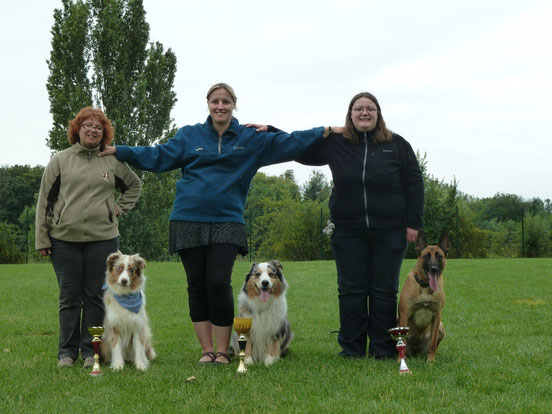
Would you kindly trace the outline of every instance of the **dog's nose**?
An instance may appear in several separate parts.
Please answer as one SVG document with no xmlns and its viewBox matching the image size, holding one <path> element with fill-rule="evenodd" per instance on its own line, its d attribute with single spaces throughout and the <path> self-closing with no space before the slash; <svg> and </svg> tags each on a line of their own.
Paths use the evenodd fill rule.
<svg viewBox="0 0 552 414">
<path fill-rule="evenodd" d="M 265 280 L 264 279 L 261 283 L 263 287 L 266 287 L 264 288 L 268 287 L 269 283 L 269 281 Z"/>
<path fill-rule="evenodd" d="M 128 280 L 126 279 L 121 279 L 120 283 L 122 286 L 126 286 L 128 282 Z"/>
<path fill-rule="evenodd" d="M 436 266 L 431 266 L 430 271 L 430 272 L 434 274 L 438 273 L 438 267 Z"/>
</svg>

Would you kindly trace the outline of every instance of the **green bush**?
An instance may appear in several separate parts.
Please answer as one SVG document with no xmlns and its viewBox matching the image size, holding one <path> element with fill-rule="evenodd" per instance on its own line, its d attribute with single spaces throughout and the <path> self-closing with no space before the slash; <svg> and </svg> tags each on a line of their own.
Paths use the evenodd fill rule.
<svg viewBox="0 0 552 414">
<path fill-rule="evenodd" d="M 24 263 L 25 256 L 19 247 L 21 234 L 17 226 L 6 221 L 0 222 L 0 264 L 6 264 L 10 263 L 13 264 Z"/>
<path fill-rule="evenodd" d="M 544 216 L 528 214 L 525 218 L 525 253 L 526 257 L 543 257 L 549 255 L 550 249 L 550 223 Z"/>
</svg>

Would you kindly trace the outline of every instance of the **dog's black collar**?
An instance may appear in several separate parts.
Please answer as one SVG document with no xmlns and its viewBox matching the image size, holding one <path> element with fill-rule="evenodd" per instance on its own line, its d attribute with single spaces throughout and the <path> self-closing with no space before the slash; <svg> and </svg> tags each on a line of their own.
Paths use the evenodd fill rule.
<svg viewBox="0 0 552 414">
<path fill-rule="evenodd" d="M 424 287 L 429 287 L 429 283 L 424 281 L 423 280 L 419 278 L 417 274 L 414 274 L 414 277 L 416 281 L 420 286 L 426 288 Z"/>
</svg>

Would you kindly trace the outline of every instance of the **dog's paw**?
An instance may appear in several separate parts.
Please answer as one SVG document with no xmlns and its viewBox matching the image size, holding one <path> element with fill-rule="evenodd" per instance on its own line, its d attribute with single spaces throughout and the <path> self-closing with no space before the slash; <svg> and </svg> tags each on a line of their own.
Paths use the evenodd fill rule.
<svg viewBox="0 0 552 414">
<path fill-rule="evenodd" d="M 264 361 L 265 366 L 269 366 L 271 365 L 278 360 L 278 358 L 274 356 L 268 355 L 266 355 Z"/>
<path fill-rule="evenodd" d="M 429 353 L 428 354 L 426 360 L 427 363 L 434 363 L 435 361 L 435 354 Z"/>
<path fill-rule="evenodd" d="M 244 359 L 244 363 L 247 365 L 249 365 L 253 364 L 253 358 L 250 356 L 249 356 Z"/>
<path fill-rule="evenodd" d="M 150 360 L 151 360 L 155 359 L 157 355 L 154 349 L 150 347 L 146 354 L 149 359 Z"/>
<path fill-rule="evenodd" d="M 110 367 L 112 370 L 117 371 L 122 370 L 124 367 L 124 361 L 120 361 L 112 360 Z"/>
<path fill-rule="evenodd" d="M 148 369 L 149 365 L 149 361 L 136 360 L 135 363 L 136 370 L 137 369 L 141 371 L 145 371 Z"/>
</svg>

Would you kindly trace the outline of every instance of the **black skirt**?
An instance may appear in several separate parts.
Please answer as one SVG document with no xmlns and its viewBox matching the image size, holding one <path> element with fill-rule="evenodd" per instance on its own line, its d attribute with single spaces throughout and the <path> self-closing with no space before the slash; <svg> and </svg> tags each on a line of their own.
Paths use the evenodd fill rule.
<svg viewBox="0 0 552 414">
<path fill-rule="evenodd" d="M 245 225 L 240 223 L 222 223 L 175 221 L 170 221 L 169 236 L 169 248 L 170 254 L 174 254 L 179 250 L 219 243 L 225 243 L 234 244 L 239 247 L 238 253 L 244 256 L 248 253 L 248 247 L 246 229 Z"/>
</svg>

